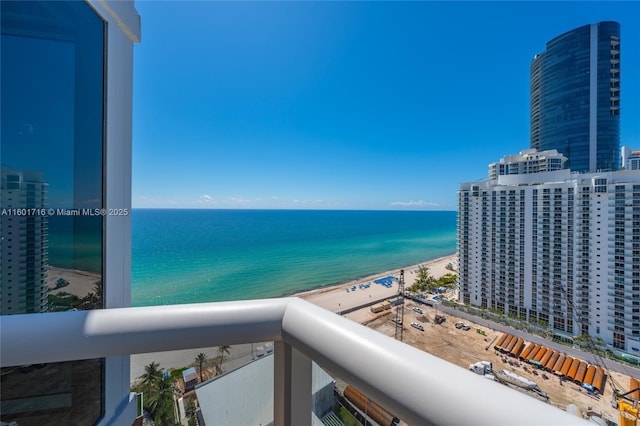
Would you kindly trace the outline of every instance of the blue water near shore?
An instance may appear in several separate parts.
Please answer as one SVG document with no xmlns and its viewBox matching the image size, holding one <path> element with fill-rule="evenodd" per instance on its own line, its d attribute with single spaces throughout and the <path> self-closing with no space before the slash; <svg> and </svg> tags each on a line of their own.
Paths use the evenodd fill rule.
<svg viewBox="0 0 640 426">
<path fill-rule="evenodd" d="M 137 306 L 236 300 L 279 296 L 339 283 L 453 254 L 456 250 L 456 212 L 428 211 L 311 211 L 289 210 L 196 210 L 134 209 L 132 213 L 133 248 L 132 253 L 132 305 Z"/>
</svg>

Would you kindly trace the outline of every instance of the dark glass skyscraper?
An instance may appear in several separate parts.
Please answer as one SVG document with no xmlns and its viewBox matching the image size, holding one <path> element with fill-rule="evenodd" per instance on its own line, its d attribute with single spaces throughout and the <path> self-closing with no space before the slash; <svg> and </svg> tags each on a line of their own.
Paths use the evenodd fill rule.
<svg viewBox="0 0 640 426">
<path fill-rule="evenodd" d="M 535 56 L 530 67 L 530 146 L 540 151 L 554 149 L 568 157 L 567 167 L 574 171 L 593 172 L 619 170 L 620 153 L 620 25 L 616 22 L 601 22 L 580 27 L 558 36 L 547 43 L 545 51 Z"/>
</svg>

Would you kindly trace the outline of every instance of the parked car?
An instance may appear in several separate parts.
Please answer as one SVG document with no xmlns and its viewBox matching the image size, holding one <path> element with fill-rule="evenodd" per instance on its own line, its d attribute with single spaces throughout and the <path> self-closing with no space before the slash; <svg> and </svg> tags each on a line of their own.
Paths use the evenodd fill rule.
<svg viewBox="0 0 640 426">
<path fill-rule="evenodd" d="M 455 327 L 458 329 L 462 328 L 464 325 L 465 324 L 461 322 L 457 322 L 456 324 L 455 322 Z"/>
<path fill-rule="evenodd" d="M 423 314 L 422 308 L 421 310 L 419 307 L 415 307 L 414 306 L 413 311 L 419 314 Z"/>
<path fill-rule="evenodd" d="M 469 331 L 471 327 L 469 325 L 465 324 L 464 324 L 462 328 L 465 331 Z"/>
<path fill-rule="evenodd" d="M 420 324 L 416 322 L 412 322 L 411 325 L 413 327 L 421 331 L 424 331 L 424 327 Z"/>
<path fill-rule="evenodd" d="M 393 322 L 397 324 L 402 325 L 402 320 L 398 319 L 399 318 L 396 318 L 392 319 Z"/>
</svg>

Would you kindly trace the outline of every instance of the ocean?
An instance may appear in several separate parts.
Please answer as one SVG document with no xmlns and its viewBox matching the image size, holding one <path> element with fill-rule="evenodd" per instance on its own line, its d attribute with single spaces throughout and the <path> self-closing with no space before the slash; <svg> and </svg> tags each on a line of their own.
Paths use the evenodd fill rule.
<svg viewBox="0 0 640 426">
<path fill-rule="evenodd" d="M 220 210 L 133 209 L 132 214 L 132 306 L 139 306 L 237 300 L 280 296 L 344 282 L 453 254 L 456 250 L 456 212 L 429 211 Z"/>
</svg>

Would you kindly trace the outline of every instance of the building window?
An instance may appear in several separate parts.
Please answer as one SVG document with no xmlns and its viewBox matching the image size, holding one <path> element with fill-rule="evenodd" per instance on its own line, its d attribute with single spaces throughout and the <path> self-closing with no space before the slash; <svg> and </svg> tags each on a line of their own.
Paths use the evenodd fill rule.
<svg viewBox="0 0 640 426">
<path fill-rule="evenodd" d="M 20 2 L 2 1 L 1 6 L 1 116 L 2 206 L 8 208 L 36 208 L 62 210 L 103 208 L 104 65 L 105 23 L 86 2 Z M 1 315 L 32 313 L 46 314 L 53 311 L 102 308 L 103 220 L 101 216 L 67 216 L 58 213 L 48 216 L 10 218 L 13 226 L 27 235 L 25 243 L 15 247 L 13 254 L 26 262 L 27 267 L 10 275 L 6 266 L 8 247 L 3 244 L 0 259 L 1 286 L 14 286 L 14 296 L 0 307 Z M 7 369 L 2 375 L 2 421 L 24 424 L 62 424 L 93 425 L 103 416 L 103 359 L 47 364 L 39 368 Z M 76 284 L 56 288 L 56 279 Z M 12 225 L 3 220 L 1 224 L 3 235 Z M 62 298 L 61 291 L 65 291 L 71 295 Z"/>
</svg>

